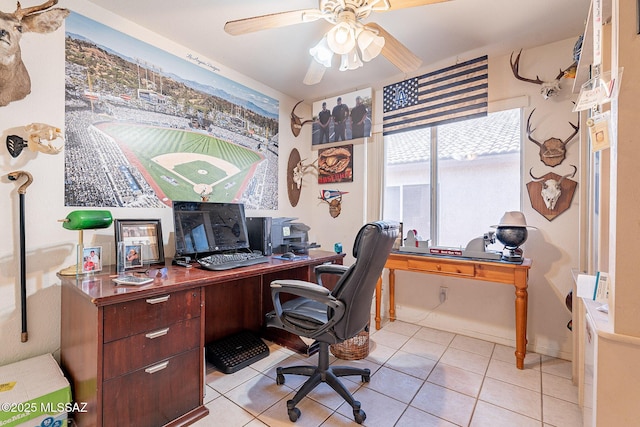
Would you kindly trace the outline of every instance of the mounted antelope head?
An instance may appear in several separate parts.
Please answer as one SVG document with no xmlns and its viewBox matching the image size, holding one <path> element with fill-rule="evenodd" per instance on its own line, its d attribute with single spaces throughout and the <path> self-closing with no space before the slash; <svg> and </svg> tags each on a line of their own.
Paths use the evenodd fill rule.
<svg viewBox="0 0 640 427">
<path fill-rule="evenodd" d="M 543 82 L 536 74 L 536 79 L 534 79 L 523 77 L 519 74 L 519 63 L 522 50 L 520 50 L 514 62 L 513 57 L 513 51 L 510 58 L 511 68 L 516 79 L 534 84 L 541 85 L 541 89 L 540 92 L 544 99 L 548 99 L 549 97 L 558 95 L 561 88 L 560 83 L 561 78 L 573 67 L 573 65 L 564 70 L 561 70 L 554 80 L 550 82 Z"/>
<path fill-rule="evenodd" d="M 51 9 L 59 0 L 50 0 L 40 5 L 23 9 L 18 1 L 16 11 L 12 13 L 0 12 L 0 106 L 5 106 L 11 102 L 23 99 L 31 92 L 31 83 L 30 78 L 21 56 L 20 41 L 23 33 L 29 32 L 44 33 L 52 32 L 59 28 L 63 21 L 70 12 L 66 9 L 57 8 Z"/>
<path fill-rule="evenodd" d="M 537 145 L 540 149 L 539 155 L 542 162 L 547 166 L 554 167 L 562 163 L 566 156 L 566 146 L 577 134 L 579 130 L 579 115 L 578 118 L 578 124 L 576 125 L 569 122 L 574 131 L 568 138 L 563 141 L 557 138 L 552 138 L 548 139 L 542 143 L 539 142 L 532 137 L 532 132 L 536 130 L 531 128 L 530 120 L 535 110 L 534 107 L 529 116 L 527 122 L 527 135 L 529 140 Z"/>
<path fill-rule="evenodd" d="M 302 118 L 295 114 L 295 109 L 299 104 L 303 102 L 302 100 L 295 104 L 292 110 L 291 115 L 291 130 L 295 137 L 299 136 L 301 130 L 304 124 L 313 123 L 313 120 L 306 120 L 302 121 Z"/>
</svg>

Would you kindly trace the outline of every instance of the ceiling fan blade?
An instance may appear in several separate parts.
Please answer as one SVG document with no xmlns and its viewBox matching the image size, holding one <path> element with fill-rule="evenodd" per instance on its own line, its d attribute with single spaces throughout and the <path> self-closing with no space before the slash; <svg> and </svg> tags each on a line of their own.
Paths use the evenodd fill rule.
<svg viewBox="0 0 640 427">
<path fill-rule="evenodd" d="M 230 21 L 226 22 L 224 29 L 229 35 L 238 35 L 245 34 L 262 30 L 287 26 L 305 22 L 310 22 L 322 18 L 322 12 L 317 9 L 304 9 L 277 13 Z"/>
<path fill-rule="evenodd" d="M 314 59 L 312 59 L 306 74 L 303 81 L 304 85 L 315 85 L 321 81 L 325 72 L 326 68 L 325 66 L 319 63 Z"/>
<path fill-rule="evenodd" d="M 423 61 L 414 54 L 405 46 L 379 25 L 375 23 L 369 23 L 365 26 L 376 29 L 380 35 L 385 39 L 385 43 L 382 49 L 381 54 L 403 72 L 408 73 L 412 72 L 418 69 Z"/>
<path fill-rule="evenodd" d="M 449 1 L 451 0 L 389 0 L 390 6 L 389 10 L 395 10 L 405 8 L 420 6 L 434 4 Z"/>
</svg>

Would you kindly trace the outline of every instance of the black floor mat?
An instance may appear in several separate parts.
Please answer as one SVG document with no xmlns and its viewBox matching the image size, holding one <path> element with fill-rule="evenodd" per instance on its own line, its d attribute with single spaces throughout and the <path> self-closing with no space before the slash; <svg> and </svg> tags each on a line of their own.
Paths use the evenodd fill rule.
<svg viewBox="0 0 640 427">
<path fill-rule="evenodd" d="M 206 356 L 208 361 L 213 364 L 221 371 L 228 374 L 233 373 L 269 355 L 269 349 L 262 340 L 251 332 L 247 331 L 242 332 L 226 337 L 211 343 L 206 346 Z"/>
</svg>

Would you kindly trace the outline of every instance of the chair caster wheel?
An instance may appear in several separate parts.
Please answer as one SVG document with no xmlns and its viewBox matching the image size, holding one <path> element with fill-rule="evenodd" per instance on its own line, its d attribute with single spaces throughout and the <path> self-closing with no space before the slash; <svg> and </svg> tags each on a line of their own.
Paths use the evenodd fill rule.
<svg viewBox="0 0 640 427">
<path fill-rule="evenodd" d="M 293 407 L 295 408 L 289 409 L 288 410 L 288 415 L 291 422 L 296 422 L 301 415 L 301 411 L 297 408 Z"/>
<path fill-rule="evenodd" d="M 278 367 L 276 371 L 277 374 L 276 379 L 276 383 L 277 385 L 281 385 L 285 384 L 285 378 L 283 373 L 282 372 L 282 368 L 280 367 Z"/>
<path fill-rule="evenodd" d="M 370 375 L 362 375 L 361 378 L 362 382 L 368 383 L 369 381 L 370 383 Z"/>
<path fill-rule="evenodd" d="M 366 414 L 363 410 L 359 409 L 360 410 L 355 410 L 353 411 L 355 423 L 362 424 L 366 418 Z"/>
</svg>

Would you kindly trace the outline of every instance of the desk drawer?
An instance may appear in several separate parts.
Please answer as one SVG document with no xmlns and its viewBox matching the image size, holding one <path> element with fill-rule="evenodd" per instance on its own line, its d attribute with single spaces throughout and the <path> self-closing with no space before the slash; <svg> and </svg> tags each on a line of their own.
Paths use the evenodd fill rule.
<svg viewBox="0 0 640 427">
<path fill-rule="evenodd" d="M 408 270 L 423 271 L 444 274 L 450 274 L 460 276 L 468 276 L 473 277 L 475 274 L 475 268 L 474 264 L 454 264 L 443 261 L 427 259 L 408 259 L 407 264 Z"/>
<path fill-rule="evenodd" d="M 201 304 L 200 289 L 169 293 L 104 307 L 104 343 L 141 333 L 161 329 L 178 321 L 189 319 L 200 316 Z"/>
<path fill-rule="evenodd" d="M 102 425 L 106 427 L 110 426 L 119 427 L 125 426 L 150 427 L 162 426 L 198 407 L 201 403 L 200 398 L 201 387 L 200 377 L 202 373 L 200 363 L 201 349 L 192 350 L 143 368 L 124 376 L 120 376 L 104 382 L 103 391 L 103 398 Z"/>
<path fill-rule="evenodd" d="M 170 325 L 157 330 L 142 333 L 118 340 L 112 341 L 104 345 L 104 379 L 107 380 L 115 377 L 158 362 L 180 352 L 199 347 L 200 329 L 200 318 L 193 318 Z"/>
</svg>

